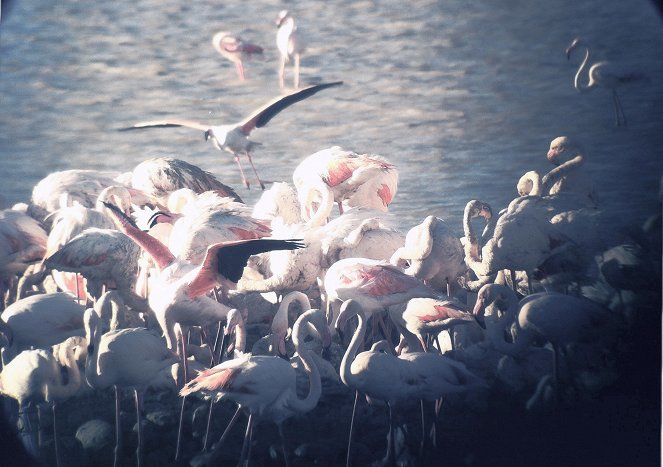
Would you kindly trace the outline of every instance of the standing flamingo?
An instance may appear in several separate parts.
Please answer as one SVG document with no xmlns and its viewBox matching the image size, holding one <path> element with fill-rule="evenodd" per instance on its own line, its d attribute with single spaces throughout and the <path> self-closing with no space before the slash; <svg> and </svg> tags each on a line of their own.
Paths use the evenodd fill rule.
<svg viewBox="0 0 663 467">
<path fill-rule="evenodd" d="M 46 402 L 52 405 L 53 417 L 53 431 L 55 448 L 56 464 L 60 465 L 55 412 L 56 403 L 72 397 L 78 390 L 81 382 L 80 372 L 74 356 L 75 347 L 79 344 L 79 338 L 72 337 L 50 349 L 24 350 L 6 365 L 0 374 L 0 394 L 8 396 L 18 401 L 20 417 L 25 417 L 26 427 L 30 427 L 29 416 L 25 411 L 27 405 Z M 68 371 L 69 377 L 67 384 L 63 384 L 60 364 L 54 353 L 58 353 Z"/>
<path fill-rule="evenodd" d="M 263 51 L 262 47 L 243 41 L 240 37 L 224 31 L 215 33 L 212 39 L 212 45 L 217 52 L 227 59 L 234 63 L 240 80 L 245 80 L 243 61 L 252 58 L 253 55 L 262 55 Z"/>
<path fill-rule="evenodd" d="M 256 110 L 239 122 L 226 125 L 211 125 L 179 119 L 171 119 L 156 121 L 140 122 L 122 130 L 129 130 L 156 127 L 178 127 L 182 126 L 203 131 L 206 140 L 211 140 L 215 147 L 220 150 L 224 150 L 233 154 L 235 160 L 238 165 L 244 185 L 249 188 L 249 183 L 245 176 L 239 159 L 239 155 L 245 155 L 248 159 L 258 182 L 264 191 L 265 185 L 260 179 L 252 162 L 251 151 L 256 144 L 247 138 L 254 129 L 263 127 L 274 117 L 284 109 L 321 91 L 328 88 L 341 85 L 342 81 L 335 82 L 313 85 L 306 87 L 276 98 Z"/>
<path fill-rule="evenodd" d="M 611 62 L 605 61 L 598 62 L 589 66 L 590 51 L 579 38 L 575 38 L 569 45 L 566 50 L 567 59 L 570 59 L 571 52 L 578 47 L 585 47 L 585 55 L 574 77 L 574 86 L 577 91 L 582 92 L 592 89 L 598 86 L 604 87 L 610 90 L 612 94 L 615 114 L 615 126 L 626 126 L 626 119 L 617 92 L 617 88 L 622 84 L 637 79 L 633 74 L 620 73 Z M 581 80 L 586 71 L 588 80 L 584 85 Z"/>
<path fill-rule="evenodd" d="M 278 15 L 276 20 L 277 28 L 277 35 L 276 42 L 280 55 L 278 76 L 280 88 L 284 88 L 285 65 L 292 59 L 294 63 L 293 78 L 293 88 L 298 89 L 300 81 L 300 65 L 301 53 L 304 51 L 305 47 L 301 34 L 298 30 L 294 17 L 286 10 L 281 10 Z"/>
<path fill-rule="evenodd" d="M 341 363 L 340 373 L 341 379 L 345 385 L 374 399 L 385 401 L 389 411 L 389 428 L 387 452 L 383 463 L 388 464 L 395 462 L 394 441 L 394 423 L 392 415 L 392 406 L 398 402 L 416 399 L 434 401 L 445 395 L 470 391 L 481 388 L 485 385 L 482 380 L 467 370 L 463 364 L 441 355 L 425 352 L 416 352 L 406 353 L 398 357 L 389 353 L 373 350 L 359 353 L 359 349 L 363 342 L 366 331 L 366 322 L 362 306 L 358 301 L 350 300 L 344 302 L 335 325 L 337 329 L 343 329 L 349 318 L 356 315 L 359 322 Z M 349 454 L 351 438 L 348 445 Z"/>
<path fill-rule="evenodd" d="M 598 207 L 598 196 L 593 182 L 584 164 L 585 157 L 579 146 L 570 138 L 566 136 L 561 136 L 552 140 L 547 155 L 547 159 L 556 166 L 541 178 L 541 194 L 554 195 L 560 193 L 575 193 L 582 197 L 586 197 L 585 201 L 588 207 Z"/>
<path fill-rule="evenodd" d="M 406 274 L 419 278 L 434 288 L 439 289 L 443 288 L 450 297 L 452 293 L 452 289 L 456 289 L 457 280 L 467 269 L 464 263 L 463 247 L 458 237 L 443 220 L 433 216 L 428 216 L 421 224 L 410 229 L 405 239 L 405 245 L 397 250 L 390 259 L 390 263 L 403 267 L 407 264 L 404 270 Z"/>
<path fill-rule="evenodd" d="M 311 355 L 311 351 L 303 345 L 308 322 L 313 322 L 314 313 L 321 314 L 321 310 L 314 309 L 303 313 L 297 320 L 293 328 L 293 341 L 309 377 L 309 391 L 303 399 L 297 395 L 295 371 L 287 360 L 274 356 L 251 356 L 250 354 L 224 362 L 208 370 L 201 372 L 198 377 L 188 383 L 179 393 L 183 396 L 200 391 L 211 393 L 218 399 L 229 398 L 249 413 L 249 417 L 239 466 L 248 461 L 248 449 L 250 445 L 255 417 L 270 419 L 277 424 L 283 444 L 284 457 L 288 466 L 288 458 L 282 428 L 283 421 L 296 414 L 308 412 L 316 406 L 321 394 L 321 382 L 319 372 Z"/>
<path fill-rule="evenodd" d="M 121 428 L 119 416 L 119 404 L 120 388 L 130 388 L 134 391 L 137 415 L 138 437 L 138 445 L 136 453 L 138 466 L 142 465 L 142 394 L 149 387 L 175 389 L 175 383 L 171 374 L 171 367 L 178 362 L 177 356 L 169 350 L 158 336 L 143 328 L 130 328 L 115 330 L 102 334 L 101 319 L 93 309 L 87 309 L 84 316 L 88 351 L 85 369 L 85 374 L 88 384 L 96 389 L 105 389 L 111 386 L 115 387 L 116 405 L 116 429 L 115 466 L 120 466 L 122 449 L 121 436 Z"/>
</svg>

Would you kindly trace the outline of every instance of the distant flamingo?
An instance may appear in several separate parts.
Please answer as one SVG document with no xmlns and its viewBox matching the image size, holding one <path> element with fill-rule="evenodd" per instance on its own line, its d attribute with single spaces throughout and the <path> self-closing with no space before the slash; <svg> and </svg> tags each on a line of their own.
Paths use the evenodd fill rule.
<svg viewBox="0 0 663 467">
<path fill-rule="evenodd" d="M 278 74 L 280 87 L 284 88 L 285 65 L 292 59 L 294 63 L 293 78 L 293 87 L 298 90 L 300 81 L 300 66 L 301 54 L 305 47 L 300 33 L 293 17 L 287 10 L 281 10 L 277 16 L 276 23 L 278 28 L 276 42 L 280 54 L 279 69 Z"/>
<path fill-rule="evenodd" d="M 304 220 L 316 218 L 315 225 L 322 225 L 331 212 L 334 201 L 338 204 L 339 212 L 343 213 L 343 207 L 364 207 L 386 212 L 396 194 L 398 182 L 398 172 L 394 165 L 381 156 L 369 154 L 359 154 L 335 146 L 317 152 L 305 158 L 297 167 L 293 173 L 293 181 L 297 190 Z M 320 204 L 318 208 L 314 209 L 314 203 Z"/>
<path fill-rule="evenodd" d="M 387 450 L 384 463 L 389 464 L 394 462 L 394 423 L 392 415 L 392 406 L 398 402 L 412 400 L 436 400 L 445 395 L 471 391 L 485 386 L 482 380 L 467 370 L 463 364 L 441 355 L 425 352 L 416 352 L 406 353 L 398 357 L 392 354 L 373 350 L 359 353 L 359 349 L 363 342 L 366 331 L 366 322 L 361 304 L 354 300 L 348 300 L 343 304 L 335 325 L 337 329 L 342 329 L 350 318 L 356 315 L 359 322 L 341 363 L 340 373 L 343 383 L 349 387 L 368 396 L 372 399 L 378 399 L 386 402 L 389 412 L 389 430 Z M 350 439 L 348 447 L 350 453 Z"/>
<path fill-rule="evenodd" d="M 598 62 L 589 66 L 590 53 L 588 47 L 586 47 L 580 38 L 575 38 L 569 45 L 566 50 L 567 59 L 570 59 L 571 53 L 577 47 L 585 47 L 585 55 L 583 60 L 578 69 L 574 78 L 574 85 L 575 89 L 581 92 L 592 89 L 598 86 L 604 87 L 610 90 L 612 94 L 615 114 L 615 126 L 626 126 L 626 119 L 617 92 L 617 88 L 622 84 L 637 78 L 632 74 L 620 73 L 611 62 L 605 61 Z M 586 71 L 588 80 L 585 85 L 581 81 Z"/>
<path fill-rule="evenodd" d="M 263 51 L 262 47 L 243 41 L 240 37 L 224 31 L 215 33 L 211 41 L 214 49 L 227 59 L 234 63 L 240 80 L 245 80 L 243 61 L 252 58 L 253 55 L 262 55 Z"/>
<path fill-rule="evenodd" d="M 467 268 L 464 263 L 463 247 L 458 237 L 443 220 L 434 216 L 429 216 L 420 224 L 410 229 L 405 239 L 405 245 L 397 250 L 390 259 L 391 263 L 404 268 L 406 274 L 419 278 L 434 288 L 444 290 L 449 297 L 457 288 L 457 278 L 463 274 Z"/>
<path fill-rule="evenodd" d="M 224 362 L 208 370 L 201 372 L 198 377 L 191 381 L 179 393 L 183 396 L 200 391 L 209 393 L 219 399 L 229 398 L 249 413 L 245 438 L 239 466 L 248 461 L 248 451 L 251 441 L 255 417 L 265 418 L 273 421 L 277 424 L 283 443 L 283 452 L 288 466 L 288 458 L 282 428 L 283 421 L 296 414 L 308 412 L 316 406 L 321 394 L 321 382 L 319 372 L 311 356 L 311 351 L 303 345 L 307 325 L 316 313 L 321 314 L 321 310 L 309 310 L 300 316 L 293 327 L 293 341 L 309 377 L 309 390 L 306 396 L 302 399 L 297 396 L 295 371 L 287 360 L 274 356 L 254 356 L 248 355 Z"/>
<path fill-rule="evenodd" d="M 240 161 L 239 156 L 244 155 L 248 158 L 258 182 L 264 191 L 265 185 L 260 179 L 252 162 L 251 151 L 256 144 L 247 138 L 254 129 L 263 127 L 274 117 L 284 109 L 317 93 L 322 90 L 332 87 L 341 85 L 342 81 L 335 82 L 313 85 L 304 88 L 276 98 L 254 111 L 250 115 L 239 122 L 227 125 L 211 125 L 180 119 L 171 119 L 156 121 L 150 121 L 137 123 L 122 130 L 129 130 L 156 127 L 178 127 L 182 126 L 203 131 L 206 140 L 211 140 L 215 147 L 220 150 L 224 150 L 233 154 L 235 160 L 238 165 L 244 185 L 249 189 L 249 183 L 244 174 Z"/>
<path fill-rule="evenodd" d="M 130 328 L 115 330 L 102 334 L 101 319 L 91 308 L 85 311 L 85 325 L 88 350 L 85 371 L 87 381 L 94 389 L 105 389 L 112 386 L 115 388 L 116 404 L 116 429 L 115 466 L 120 465 L 122 448 L 121 437 L 121 428 L 119 416 L 119 404 L 120 388 L 130 388 L 134 391 L 137 415 L 138 437 L 138 445 L 136 453 L 138 466 L 142 466 L 142 394 L 148 387 L 175 389 L 175 382 L 171 375 L 171 367 L 178 362 L 177 356 L 169 350 L 158 336 L 143 328 Z"/>
<path fill-rule="evenodd" d="M 74 357 L 74 351 L 80 340 L 72 337 L 51 349 L 24 350 L 6 365 L 0 374 L 0 393 L 19 401 L 19 414 L 27 423 L 26 428 L 30 427 L 29 416 L 25 411 L 27 405 L 46 402 L 51 405 L 53 413 L 53 431 L 55 448 L 56 464 L 60 465 L 59 453 L 56 423 L 56 403 L 72 397 L 78 391 L 81 381 L 80 371 Z M 64 360 L 69 377 L 67 384 L 63 384 L 60 366 L 54 353 L 58 353 Z"/>
<path fill-rule="evenodd" d="M 303 244 L 295 240 L 259 239 L 241 240 L 210 245 L 201 264 L 197 266 L 189 262 L 176 259 L 167 247 L 153 237 L 137 228 L 130 218 L 114 207 L 113 212 L 120 228 L 153 259 L 160 272 L 155 285 L 149 296 L 149 303 L 166 337 L 168 348 L 174 351 L 176 347 L 175 324 L 190 325 L 205 325 L 224 320 L 230 308 L 205 295 L 216 286 L 220 286 L 224 293 L 235 288 L 251 255 L 278 249 L 294 249 L 303 248 Z"/>
</svg>

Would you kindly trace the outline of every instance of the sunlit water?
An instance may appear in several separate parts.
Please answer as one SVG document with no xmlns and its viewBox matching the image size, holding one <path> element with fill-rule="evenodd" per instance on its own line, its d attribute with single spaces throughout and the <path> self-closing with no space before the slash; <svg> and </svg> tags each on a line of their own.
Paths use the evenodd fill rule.
<svg viewBox="0 0 663 467">
<path fill-rule="evenodd" d="M 218 151 L 196 131 L 187 129 L 156 129 L 126 133 L 115 130 L 141 120 L 175 116 L 214 123 L 235 122 L 279 93 L 274 19 L 281 8 L 290 8 L 297 16 L 310 44 L 302 60 L 302 82 L 345 81 L 344 87 L 327 90 L 286 110 L 251 136 L 263 144 L 254 154 L 258 169 L 265 180 L 289 180 L 300 159 L 330 145 L 383 155 L 397 165 L 400 172 L 399 190 L 391 209 L 404 229 L 433 214 L 448 220 L 461 231 L 461 214 L 468 199 L 479 198 L 499 209 L 515 196 L 515 182 L 527 170 L 549 171 L 545 155 L 551 138 L 565 134 L 575 136 L 584 146 L 588 164 L 599 187 L 610 229 L 642 220 L 657 211 L 662 170 L 663 116 L 663 24 L 653 4 L 646 1 L 474 1 L 344 1 L 291 3 L 274 1 L 135 1 L 92 2 L 28 0 L 14 3 L 2 18 L 0 46 L 0 155 L 3 175 L 0 193 L 6 205 L 29 199 L 33 185 L 51 171 L 75 168 L 129 170 L 147 157 L 174 156 L 201 166 L 235 187 L 249 204 L 257 199 L 260 190 L 245 191 L 231 156 Z M 579 52 L 567 61 L 564 51 L 571 39 L 581 35 L 590 45 L 594 59 L 609 59 L 647 78 L 622 87 L 620 92 L 629 126 L 615 129 L 610 93 L 600 89 L 581 95 L 573 89 L 572 78 L 583 54 Z M 232 64 L 212 50 L 211 35 L 221 29 L 235 32 L 265 47 L 264 59 L 246 64 L 247 81 L 238 81 Z"/>
</svg>

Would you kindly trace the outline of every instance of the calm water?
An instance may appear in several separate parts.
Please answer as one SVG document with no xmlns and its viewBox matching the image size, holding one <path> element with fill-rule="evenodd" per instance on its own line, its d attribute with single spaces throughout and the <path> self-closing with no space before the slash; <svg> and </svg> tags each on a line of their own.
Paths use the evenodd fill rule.
<svg viewBox="0 0 663 467">
<path fill-rule="evenodd" d="M 310 2 L 251 1 L 132 1 L 95 2 L 24 0 L 3 13 L 0 41 L 0 160 L 3 178 L 0 192 L 5 204 L 28 200 L 34 183 L 52 171 L 74 168 L 129 170 L 147 157 L 172 156 L 195 163 L 237 188 L 247 202 L 255 201 L 260 192 L 243 190 L 233 158 L 205 143 L 200 133 L 186 129 L 160 129 L 123 133 L 115 130 L 141 120 L 175 116 L 218 123 L 235 121 L 278 94 L 274 17 L 282 7 L 294 11 L 307 35 L 309 46 L 302 63 L 302 82 L 344 80 L 346 85 L 319 94 L 285 111 L 252 137 L 265 144 L 256 151 L 255 161 L 264 180 L 288 180 L 299 161 L 309 154 L 335 144 L 360 152 L 373 152 L 389 158 L 400 170 L 400 187 L 392 208 L 405 229 L 434 213 L 460 228 L 462 212 L 467 200 L 478 197 L 501 209 L 514 196 L 516 179 L 527 170 L 548 171 L 545 155 L 551 138 L 567 133 L 582 142 L 601 193 L 611 228 L 641 220 L 658 209 L 659 186 L 663 169 L 663 21 L 649 1 L 561 0 L 557 1 L 489 0 Z M 594 59 L 609 59 L 648 78 L 625 86 L 620 91 L 629 127 L 614 128 L 611 95 L 602 89 L 581 96 L 571 85 L 581 53 L 567 61 L 564 50 L 574 36 L 581 36 L 590 44 Z M 264 59 L 246 64 L 247 81 L 239 82 L 232 65 L 212 49 L 210 39 L 217 30 L 230 30 L 265 47 Z"/>
</svg>

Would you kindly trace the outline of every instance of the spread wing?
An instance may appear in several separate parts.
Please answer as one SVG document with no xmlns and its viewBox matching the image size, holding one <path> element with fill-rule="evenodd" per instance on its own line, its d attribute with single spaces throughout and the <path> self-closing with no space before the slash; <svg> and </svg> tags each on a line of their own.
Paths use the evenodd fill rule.
<svg viewBox="0 0 663 467">
<path fill-rule="evenodd" d="M 174 118 L 174 119 L 139 122 L 129 127 L 119 129 L 119 131 L 124 131 L 148 128 L 181 127 L 186 127 L 202 131 L 206 131 L 209 129 L 209 125 L 187 120 Z"/>
<path fill-rule="evenodd" d="M 343 84 L 342 80 L 336 82 L 319 84 L 300 89 L 284 96 L 279 96 L 266 104 L 254 112 L 248 117 L 240 123 L 242 130 L 245 134 L 249 134 L 254 128 L 260 128 L 264 126 L 275 116 L 283 110 L 293 104 L 307 98 L 320 91 L 327 88 Z"/>
</svg>

